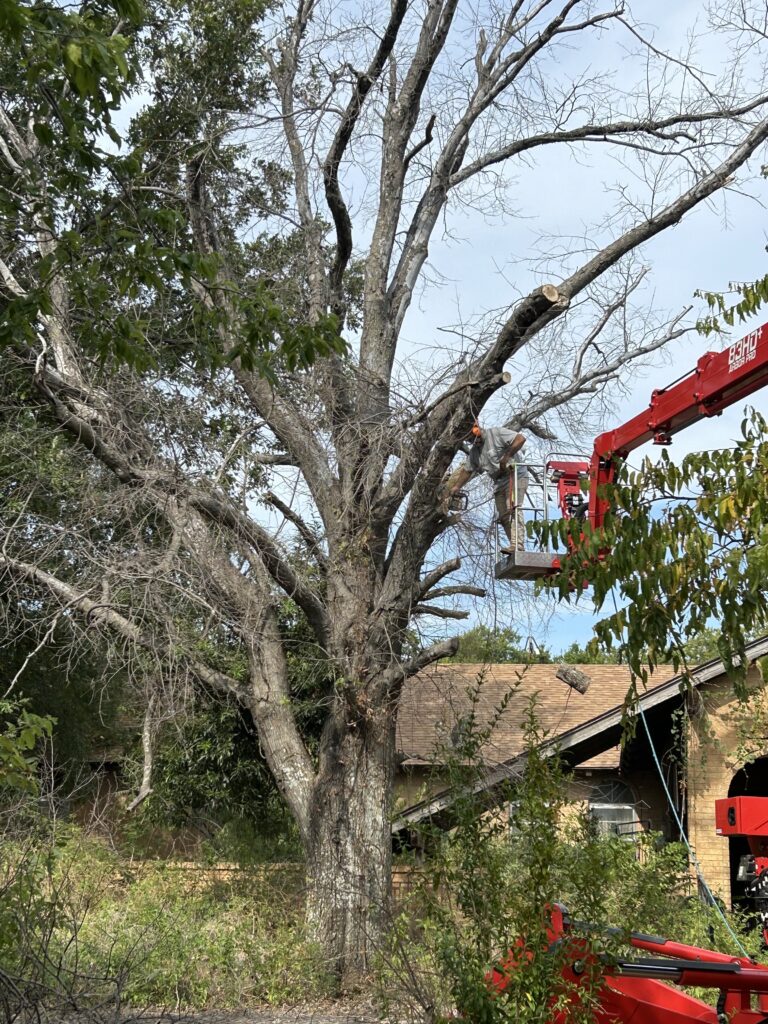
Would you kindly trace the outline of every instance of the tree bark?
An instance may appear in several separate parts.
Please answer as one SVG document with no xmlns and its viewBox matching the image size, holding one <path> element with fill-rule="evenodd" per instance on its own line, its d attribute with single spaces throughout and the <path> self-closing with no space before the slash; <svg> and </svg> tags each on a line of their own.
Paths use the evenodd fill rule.
<svg viewBox="0 0 768 1024">
<path fill-rule="evenodd" d="M 389 922 L 391 879 L 391 827 L 389 810 L 392 787 L 394 742 L 390 715 L 380 710 L 368 712 L 361 706 L 337 717 L 331 736 L 326 739 L 313 797 L 307 845 L 307 925 L 314 940 L 320 943 L 334 972 L 346 985 L 371 967 L 371 955 L 380 948 Z"/>
</svg>

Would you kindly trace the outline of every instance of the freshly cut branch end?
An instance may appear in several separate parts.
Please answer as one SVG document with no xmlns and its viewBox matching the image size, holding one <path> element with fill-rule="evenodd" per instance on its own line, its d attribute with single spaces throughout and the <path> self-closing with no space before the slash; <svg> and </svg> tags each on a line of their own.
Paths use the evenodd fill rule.
<svg viewBox="0 0 768 1024">
<path fill-rule="evenodd" d="M 572 666 L 563 664 L 557 667 L 556 677 L 570 687 L 582 695 L 586 693 L 590 685 L 591 681 L 590 676 L 578 669 Z"/>
</svg>

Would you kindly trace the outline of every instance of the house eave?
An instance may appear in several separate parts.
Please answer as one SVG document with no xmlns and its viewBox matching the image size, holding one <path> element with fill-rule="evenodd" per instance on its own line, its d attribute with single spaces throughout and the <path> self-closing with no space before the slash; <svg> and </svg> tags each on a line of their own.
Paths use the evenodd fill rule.
<svg viewBox="0 0 768 1024">
<path fill-rule="evenodd" d="M 625 714 L 622 704 L 578 726 L 542 745 L 541 749 L 548 756 L 557 750 L 572 767 L 580 764 L 616 744 L 620 740 L 622 722 Z M 452 790 L 445 790 L 424 801 L 420 802 L 400 813 L 392 824 L 392 834 L 396 835 L 426 819 L 438 818 L 446 814 L 454 800 Z M 678 675 L 641 695 L 638 701 L 638 710 L 648 712 L 683 694 L 688 686 L 683 676 Z M 492 769 L 474 786 L 473 793 L 487 792 L 490 796 L 496 787 L 520 774 L 527 758 L 523 752 Z M 725 674 L 725 667 L 721 659 L 713 659 L 697 667 L 690 676 L 695 689 Z M 746 653 L 750 664 L 768 654 L 768 635 L 746 646 Z"/>
</svg>

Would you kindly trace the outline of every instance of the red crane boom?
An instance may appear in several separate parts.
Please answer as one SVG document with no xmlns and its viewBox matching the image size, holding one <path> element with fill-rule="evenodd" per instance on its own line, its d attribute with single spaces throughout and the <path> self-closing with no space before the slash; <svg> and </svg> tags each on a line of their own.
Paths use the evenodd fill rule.
<svg viewBox="0 0 768 1024">
<path fill-rule="evenodd" d="M 590 461 L 551 461 L 547 463 L 547 476 L 557 484 L 559 508 L 564 519 L 586 514 L 594 529 L 602 526 L 611 501 L 605 494 L 605 485 L 613 482 L 619 461 L 648 441 L 663 445 L 670 444 L 674 434 L 702 419 L 718 415 L 726 408 L 768 385 L 768 323 L 733 343 L 723 352 L 707 352 L 701 357 L 693 370 L 667 387 L 653 391 L 648 408 L 613 430 L 604 432 L 596 438 Z M 559 571 L 561 561 L 555 552 L 516 550 L 496 564 L 496 577 L 500 579 L 532 579 Z M 588 507 L 583 504 L 582 481 L 589 477 Z"/>
<path fill-rule="evenodd" d="M 610 501 L 599 493 L 601 486 L 613 481 L 617 458 L 624 459 L 631 452 L 650 440 L 662 446 L 671 443 L 672 435 L 701 419 L 717 415 L 732 404 L 747 397 L 768 384 L 768 323 L 736 342 L 723 352 L 707 352 L 699 360 L 694 370 L 666 388 L 655 390 L 647 409 L 617 428 L 596 437 L 589 471 L 590 477 L 589 518 L 595 527 L 601 526 Z"/>
</svg>

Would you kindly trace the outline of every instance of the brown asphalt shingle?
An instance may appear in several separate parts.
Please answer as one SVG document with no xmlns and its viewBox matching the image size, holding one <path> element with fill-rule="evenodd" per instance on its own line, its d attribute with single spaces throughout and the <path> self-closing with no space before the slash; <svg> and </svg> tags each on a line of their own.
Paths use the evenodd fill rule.
<svg viewBox="0 0 768 1024">
<path fill-rule="evenodd" d="M 397 721 L 396 744 L 405 765 L 432 764 L 442 761 L 438 748 L 452 745 L 452 735 L 471 709 L 467 691 L 481 678 L 477 708 L 478 724 L 487 724 L 506 695 L 512 690 L 512 695 L 483 752 L 489 766 L 501 763 L 521 753 L 524 748 L 523 728 L 527 709 L 533 696 L 537 695 L 536 711 L 539 727 L 551 738 L 583 724 L 621 705 L 630 683 L 629 672 L 624 665 L 576 665 L 592 679 L 586 695 L 580 695 L 556 678 L 557 664 L 514 665 L 506 664 L 490 666 L 445 663 L 433 666 L 406 682 L 400 701 Z M 619 750 L 615 748 L 590 759 L 583 767 L 596 768 L 618 768 Z M 648 684 L 649 691 L 673 677 L 673 668 L 659 667 Z"/>
</svg>

